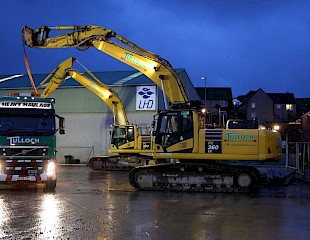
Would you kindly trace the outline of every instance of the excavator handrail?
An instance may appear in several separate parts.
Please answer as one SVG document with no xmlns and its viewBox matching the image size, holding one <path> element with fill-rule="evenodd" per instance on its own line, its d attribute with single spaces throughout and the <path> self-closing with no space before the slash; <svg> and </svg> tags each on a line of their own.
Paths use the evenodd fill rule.
<svg viewBox="0 0 310 240">
<path fill-rule="evenodd" d="M 74 47 L 79 49 L 84 48 L 96 47 L 99 50 L 132 67 L 144 74 L 148 77 L 164 92 L 163 96 L 168 98 L 170 105 L 183 104 L 188 104 L 190 103 L 184 86 L 180 77 L 168 61 L 149 51 L 143 49 L 132 42 L 110 30 L 99 26 L 85 25 L 87 26 L 61 26 L 51 27 L 43 26 L 36 30 L 34 30 L 26 26 L 22 28 L 22 33 L 24 40 L 24 44 L 30 47 L 43 48 L 67 48 Z M 52 37 L 49 36 L 52 30 L 71 30 L 72 32 Z M 112 41 L 113 38 L 117 39 L 122 45 Z"/>
</svg>

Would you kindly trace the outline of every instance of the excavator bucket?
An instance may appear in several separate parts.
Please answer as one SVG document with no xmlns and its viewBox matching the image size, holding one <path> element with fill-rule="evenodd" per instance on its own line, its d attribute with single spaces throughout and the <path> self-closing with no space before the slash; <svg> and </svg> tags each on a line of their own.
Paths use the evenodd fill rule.
<svg viewBox="0 0 310 240">
<path fill-rule="evenodd" d="M 25 25 L 22 29 L 22 36 L 24 40 L 24 44 L 30 47 L 32 47 L 41 46 L 44 42 L 45 39 L 48 38 L 49 33 L 51 29 L 45 26 L 43 26 L 40 28 L 36 30 L 34 30 L 26 26 Z"/>
<path fill-rule="evenodd" d="M 26 26 L 22 28 L 22 35 L 24 40 L 24 44 L 25 44 L 30 47 L 33 47 L 34 45 L 35 36 L 34 35 L 34 30 Z"/>
</svg>

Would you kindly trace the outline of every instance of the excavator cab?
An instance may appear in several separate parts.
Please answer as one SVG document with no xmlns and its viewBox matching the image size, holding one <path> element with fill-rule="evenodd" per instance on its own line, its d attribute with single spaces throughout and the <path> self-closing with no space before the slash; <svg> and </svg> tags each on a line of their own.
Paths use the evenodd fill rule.
<svg viewBox="0 0 310 240">
<path fill-rule="evenodd" d="M 111 137 L 111 144 L 116 146 L 116 148 L 119 148 L 125 144 L 127 144 L 134 141 L 135 139 L 135 130 L 134 126 L 128 125 L 129 126 L 114 125 L 112 130 Z"/>
<path fill-rule="evenodd" d="M 191 148 L 186 148 L 187 144 L 183 144 L 179 145 L 178 143 L 188 141 L 193 141 L 194 130 L 193 120 L 193 116 L 192 111 L 188 110 L 171 110 L 167 111 L 162 111 L 158 116 L 158 121 L 157 128 L 155 134 L 156 134 L 155 139 L 155 143 L 158 144 L 158 148 L 162 147 L 165 152 L 167 148 L 173 147 L 177 149 L 174 151 L 180 151 L 191 152 Z"/>
</svg>

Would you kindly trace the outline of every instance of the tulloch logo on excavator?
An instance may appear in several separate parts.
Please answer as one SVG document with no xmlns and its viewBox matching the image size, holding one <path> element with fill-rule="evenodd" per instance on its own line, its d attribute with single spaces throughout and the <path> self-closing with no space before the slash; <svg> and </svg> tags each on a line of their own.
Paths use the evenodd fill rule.
<svg viewBox="0 0 310 240">
<path fill-rule="evenodd" d="M 255 134 L 239 134 L 235 132 L 229 132 L 224 134 L 227 138 L 227 142 L 232 142 L 247 141 L 254 142 L 256 141 L 254 135 Z"/>
<path fill-rule="evenodd" d="M 143 71 L 147 71 L 147 66 L 140 60 L 135 57 L 132 53 L 128 52 L 124 52 L 125 55 L 123 60 L 126 62 L 129 62 L 143 69 Z"/>
</svg>

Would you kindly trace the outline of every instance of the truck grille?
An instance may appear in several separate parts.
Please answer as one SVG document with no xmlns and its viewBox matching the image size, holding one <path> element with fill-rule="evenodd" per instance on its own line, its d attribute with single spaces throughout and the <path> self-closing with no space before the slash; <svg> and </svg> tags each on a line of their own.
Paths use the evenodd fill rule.
<svg viewBox="0 0 310 240">
<path fill-rule="evenodd" d="M 47 156 L 49 153 L 49 148 L 46 146 L 4 146 L 0 146 L 0 155 L 2 155 L 2 157 L 18 158 L 27 156 L 32 157 L 38 157 Z"/>
</svg>

